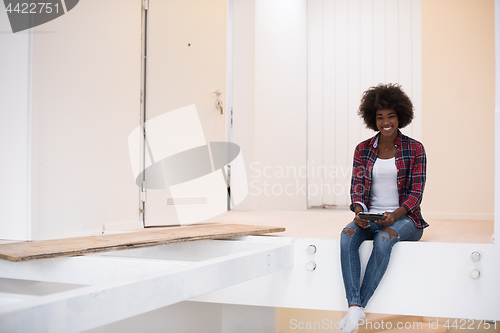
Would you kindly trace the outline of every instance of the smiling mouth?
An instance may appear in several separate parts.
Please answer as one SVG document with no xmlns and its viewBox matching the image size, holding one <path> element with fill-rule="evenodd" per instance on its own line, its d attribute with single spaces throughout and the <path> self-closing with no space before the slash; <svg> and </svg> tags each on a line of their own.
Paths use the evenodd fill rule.
<svg viewBox="0 0 500 333">
<path fill-rule="evenodd" d="M 390 126 L 392 127 L 384 127 L 382 128 L 383 130 L 388 131 L 392 129 L 394 127 Z"/>
</svg>

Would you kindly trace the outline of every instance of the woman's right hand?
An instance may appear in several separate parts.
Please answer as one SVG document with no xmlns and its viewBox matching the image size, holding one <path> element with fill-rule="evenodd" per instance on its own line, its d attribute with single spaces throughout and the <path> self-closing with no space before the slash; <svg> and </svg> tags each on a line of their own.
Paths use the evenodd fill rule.
<svg viewBox="0 0 500 333">
<path fill-rule="evenodd" d="M 358 216 L 358 213 L 356 213 L 355 216 L 354 221 L 356 225 L 364 229 L 369 228 L 369 224 L 368 224 L 370 221 L 366 219 L 364 219 Z"/>
</svg>

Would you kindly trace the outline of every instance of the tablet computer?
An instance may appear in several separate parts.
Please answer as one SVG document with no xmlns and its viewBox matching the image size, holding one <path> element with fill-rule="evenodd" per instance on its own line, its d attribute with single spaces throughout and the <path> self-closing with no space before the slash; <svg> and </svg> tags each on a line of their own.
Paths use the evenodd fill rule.
<svg viewBox="0 0 500 333">
<path fill-rule="evenodd" d="M 384 214 L 380 213 L 370 213 L 362 212 L 358 214 L 359 217 L 368 220 L 373 221 L 382 220 L 386 219 L 386 215 L 385 217 Z"/>
</svg>

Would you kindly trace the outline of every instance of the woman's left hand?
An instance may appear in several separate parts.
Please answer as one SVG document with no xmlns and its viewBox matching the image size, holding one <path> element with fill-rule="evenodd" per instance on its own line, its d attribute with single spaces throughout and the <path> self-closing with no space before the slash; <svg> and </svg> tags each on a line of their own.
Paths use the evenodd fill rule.
<svg viewBox="0 0 500 333">
<path fill-rule="evenodd" d="M 390 226 L 397 220 L 396 216 L 394 216 L 394 214 L 390 212 L 384 212 L 384 216 L 386 216 L 386 219 L 377 221 L 379 224 L 385 227 Z"/>
<path fill-rule="evenodd" d="M 392 212 L 385 212 L 384 215 L 386 218 L 385 220 L 381 220 L 377 221 L 376 222 L 385 227 L 390 226 L 396 221 L 400 218 L 405 215 L 407 215 L 408 211 L 405 207 L 401 206 L 399 208 Z"/>
</svg>

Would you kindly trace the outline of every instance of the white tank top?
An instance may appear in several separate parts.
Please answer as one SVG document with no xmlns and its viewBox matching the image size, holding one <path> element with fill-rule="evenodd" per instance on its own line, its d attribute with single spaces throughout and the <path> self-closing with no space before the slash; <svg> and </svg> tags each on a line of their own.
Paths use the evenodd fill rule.
<svg viewBox="0 0 500 333">
<path fill-rule="evenodd" d="M 372 173 L 372 183 L 369 212 L 372 213 L 383 213 L 386 211 L 391 212 L 399 208 L 399 199 L 397 185 L 397 169 L 395 163 L 395 157 L 388 159 L 381 159 L 377 158 L 374 165 Z"/>
</svg>

